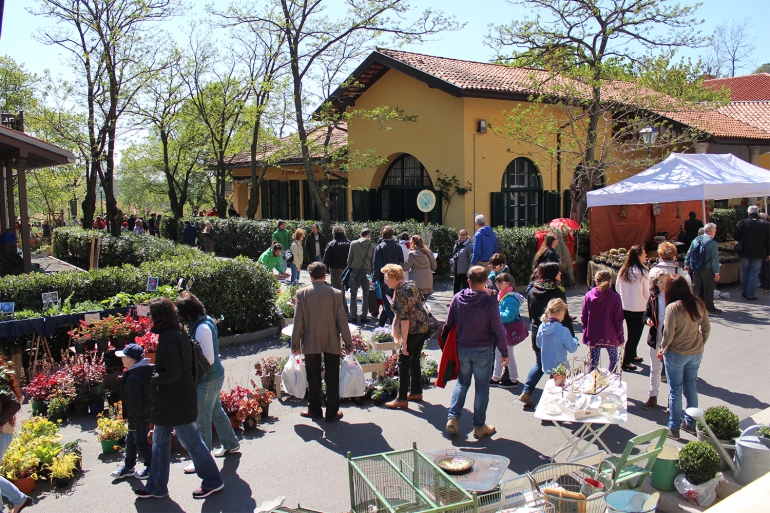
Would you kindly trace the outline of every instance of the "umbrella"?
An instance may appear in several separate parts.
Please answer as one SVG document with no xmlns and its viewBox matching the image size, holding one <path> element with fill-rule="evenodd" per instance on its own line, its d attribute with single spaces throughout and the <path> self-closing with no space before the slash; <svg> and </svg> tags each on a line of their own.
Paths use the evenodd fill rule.
<svg viewBox="0 0 770 513">
<path fill-rule="evenodd" d="M 579 230 L 580 226 L 576 222 L 571 219 L 567 218 L 557 218 L 549 222 L 548 226 L 551 227 L 561 228 L 561 227 L 565 226 L 571 230 Z"/>
</svg>

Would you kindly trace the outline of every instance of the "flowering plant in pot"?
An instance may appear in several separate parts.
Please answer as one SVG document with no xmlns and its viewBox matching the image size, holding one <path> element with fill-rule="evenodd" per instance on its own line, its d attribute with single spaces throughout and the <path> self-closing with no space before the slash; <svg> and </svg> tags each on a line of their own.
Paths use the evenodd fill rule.
<svg viewBox="0 0 770 513">
<path fill-rule="evenodd" d="M 265 418 L 269 416 L 269 407 L 275 397 L 275 393 L 267 389 L 258 387 L 254 380 L 251 380 L 251 383 L 254 388 L 252 391 L 252 396 L 257 402 L 262 411 L 261 412 L 261 417 Z"/>
<path fill-rule="evenodd" d="M 563 364 L 559 364 L 555 369 L 553 369 L 551 373 L 553 377 L 555 385 L 560 387 L 563 386 L 565 377 L 567 372 L 567 368 Z"/>
<path fill-rule="evenodd" d="M 47 400 L 55 386 L 55 382 L 50 375 L 42 374 L 35 376 L 23 390 L 32 402 L 31 406 L 33 415 L 41 415 L 45 414 L 46 408 L 45 401 Z"/>
<path fill-rule="evenodd" d="M 128 427 L 127 423 L 122 417 L 122 405 L 120 402 L 115 406 L 109 408 L 107 417 L 101 413 L 97 415 L 97 441 L 101 442 L 103 454 L 109 454 L 117 451 L 116 447 L 121 440 L 124 439 L 128 432 Z"/>
<path fill-rule="evenodd" d="M 54 396 L 49 400 L 48 407 L 48 419 L 53 422 L 60 422 L 65 419 L 66 419 L 70 404 L 70 400 L 64 397 L 58 396 Z"/>
<path fill-rule="evenodd" d="M 430 378 L 437 374 L 439 364 L 437 360 L 431 356 L 426 353 L 422 353 L 420 361 L 421 372 L 421 376 L 424 384 L 430 384 Z"/>
<path fill-rule="evenodd" d="M 386 358 L 385 362 L 385 377 L 393 377 L 398 376 L 398 354 L 392 354 Z"/>
<path fill-rule="evenodd" d="M 393 337 L 390 328 L 386 327 L 379 327 L 374 329 L 370 336 L 370 340 L 374 343 L 382 343 L 389 342 L 393 341 Z"/>
<path fill-rule="evenodd" d="M 53 461 L 52 463 L 46 466 L 46 467 L 50 472 L 51 481 L 55 483 L 57 487 L 63 487 L 68 486 L 77 468 L 78 462 L 78 456 L 73 453 L 65 453 L 63 450 Z"/>
<path fill-rule="evenodd" d="M 147 355 L 156 353 L 158 344 L 158 335 L 154 333 L 148 331 L 142 335 L 135 337 L 135 343 L 143 347 Z M 154 357 L 148 357 L 154 361 Z"/>
<path fill-rule="evenodd" d="M 255 365 L 255 375 L 261 379 L 262 387 L 272 392 L 276 392 L 275 383 L 275 375 L 281 373 L 285 365 L 288 361 L 288 357 L 283 358 L 275 357 L 263 357 Z"/>
</svg>

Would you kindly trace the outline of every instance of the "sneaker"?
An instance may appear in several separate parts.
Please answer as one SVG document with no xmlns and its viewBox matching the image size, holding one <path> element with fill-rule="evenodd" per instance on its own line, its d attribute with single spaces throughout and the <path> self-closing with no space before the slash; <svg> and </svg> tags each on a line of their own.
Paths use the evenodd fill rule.
<svg viewBox="0 0 770 513">
<path fill-rule="evenodd" d="M 499 383 L 499 380 L 491 379 L 490 380 L 489 386 L 492 387 L 497 387 Z"/>
<path fill-rule="evenodd" d="M 677 429 L 670 429 L 670 431 L 668 435 L 667 435 L 669 439 L 675 440 L 679 440 L 680 438 L 680 431 Z"/>
<path fill-rule="evenodd" d="M 755 296 L 751 296 L 753 297 L 747 297 L 746 299 L 749 301 L 755 301 L 759 300 L 759 298 Z"/>
<path fill-rule="evenodd" d="M 132 468 L 128 469 L 124 466 L 126 465 L 121 465 L 120 467 L 111 473 L 111 477 L 115 479 L 122 479 L 134 475 L 136 469 Z"/>
<path fill-rule="evenodd" d="M 146 468 L 141 471 L 137 471 L 134 473 L 134 477 L 140 480 L 147 480 L 149 476 L 150 470 L 149 472 L 149 468 Z"/>
<path fill-rule="evenodd" d="M 525 407 L 533 407 L 534 405 L 533 401 L 531 400 L 530 395 L 525 392 L 526 393 L 522 393 L 519 397 L 519 401 L 523 403 Z"/>
<path fill-rule="evenodd" d="M 458 433 L 458 422 L 456 418 L 449 418 L 446 425 L 446 432 L 454 434 Z"/>
<path fill-rule="evenodd" d="M 480 439 L 486 436 L 490 436 L 496 433 L 495 426 L 485 424 L 482 426 L 474 429 L 474 436 L 476 439 Z"/>
<path fill-rule="evenodd" d="M 211 489 L 205 489 L 201 487 L 194 491 L 192 495 L 194 499 L 202 499 L 210 495 L 223 489 L 225 484 L 223 482 L 221 485 L 215 488 Z"/>
<path fill-rule="evenodd" d="M 194 463 L 191 463 L 184 467 L 183 471 L 187 474 L 191 474 L 196 473 L 196 471 Z"/>
<path fill-rule="evenodd" d="M 519 381 L 513 381 L 509 379 L 505 380 L 506 379 L 501 379 L 499 383 L 499 387 L 501 388 L 510 389 L 515 388 L 519 385 Z"/>
<path fill-rule="evenodd" d="M 240 445 L 237 445 L 237 446 L 231 449 L 225 450 L 224 448 L 220 447 L 220 448 L 213 451 L 214 456 L 219 458 L 227 456 L 228 454 L 232 454 L 237 453 L 240 451 Z"/>
<path fill-rule="evenodd" d="M 154 495 L 144 488 L 140 489 L 133 490 L 138 499 L 139 498 L 145 499 L 146 498 L 163 498 L 167 496 L 165 495 Z"/>
<path fill-rule="evenodd" d="M 691 426 L 687 424 L 683 421 L 681 425 L 681 430 L 682 430 L 692 435 L 696 435 L 697 434 L 695 426 Z"/>
</svg>

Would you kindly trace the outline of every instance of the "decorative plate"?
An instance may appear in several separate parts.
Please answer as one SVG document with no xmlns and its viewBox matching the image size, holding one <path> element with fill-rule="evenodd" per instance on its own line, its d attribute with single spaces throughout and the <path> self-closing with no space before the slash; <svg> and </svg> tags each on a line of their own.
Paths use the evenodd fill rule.
<svg viewBox="0 0 770 513">
<path fill-rule="evenodd" d="M 458 474 L 471 469 L 474 464 L 474 460 L 463 456 L 453 456 L 449 455 L 436 458 L 435 463 L 443 470 L 448 473 Z"/>
</svg>

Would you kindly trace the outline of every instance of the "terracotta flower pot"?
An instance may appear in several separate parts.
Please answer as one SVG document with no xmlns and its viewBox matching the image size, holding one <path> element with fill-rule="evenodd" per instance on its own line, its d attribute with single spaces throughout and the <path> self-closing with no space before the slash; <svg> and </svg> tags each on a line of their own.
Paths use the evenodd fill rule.
<svg viewBox="0 0 770 513">
<path fill-rule="evenodd" d="M 562 387 L 564 383 L 564 380 L 565 376 L 563 375 L 554 375 L 553 377 L 555 386 Z"/>
<path fill-rule="evenodd" d="M 16 487 L 21 492 L 28 496 L 35 492 L 36 482 L 33 478 L 30 477 L 11 481 Z"/>
<path fill-rule="evenodd" d="M 156 352 L 146 352 L 145 355 L 145 357 L 149 359 L 152 364 L 154 364 L 156 360 Z"/>
</svg>

